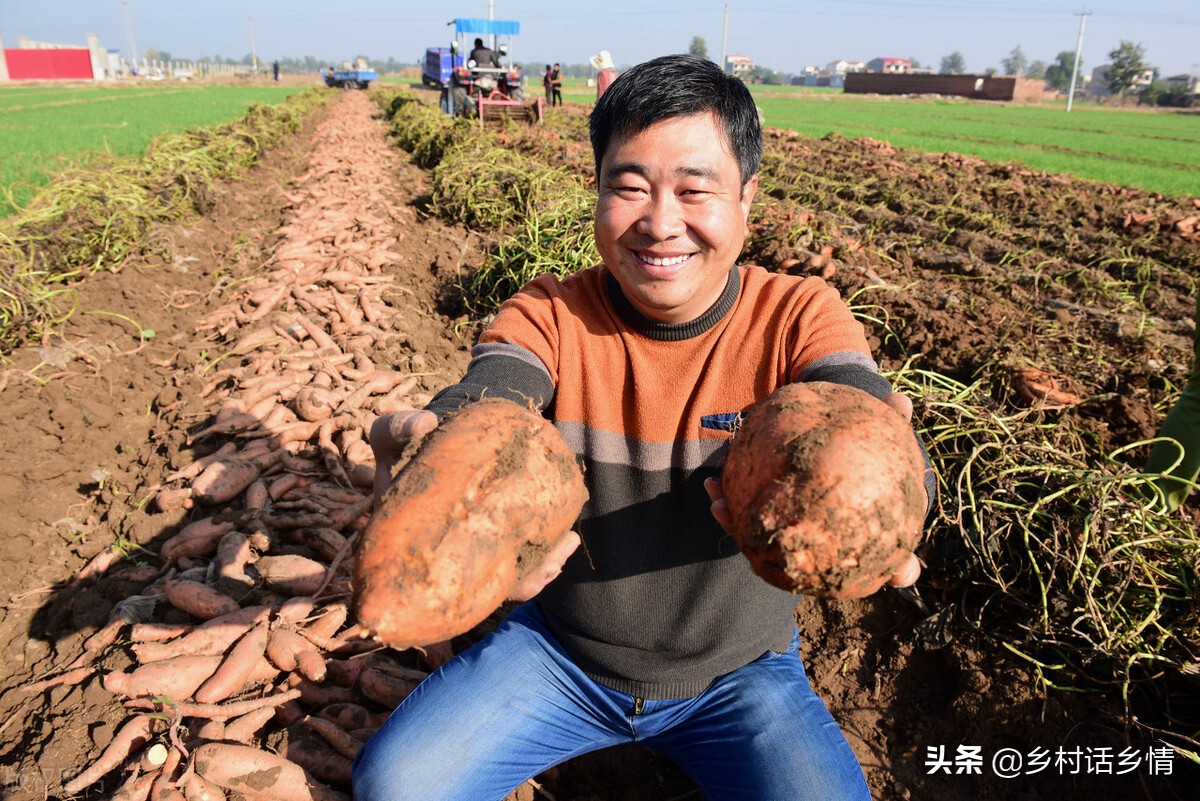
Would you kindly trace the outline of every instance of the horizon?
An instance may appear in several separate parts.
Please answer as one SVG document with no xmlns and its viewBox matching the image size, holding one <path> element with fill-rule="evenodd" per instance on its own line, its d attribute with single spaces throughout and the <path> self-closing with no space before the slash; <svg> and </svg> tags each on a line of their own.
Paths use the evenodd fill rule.
<svg viewBox="0 0 1200 801">
<path fill-rule="evenodd" d="M 376 62 L 419 63 L 427 47 L 448 44 L 454 33 L 445 23 L 452 16 L 512 19 L 521 23 L 521 34 L 512 42 L 512 59 L 524 63 L 584 64 L 599 50 L 609 50 L 621 70 L 662 54 L 686 52 L 695 36 L 704 39 L 709 57 L 720 62 L 723 37 L 725 55 L 745 55 L 765 69 L 792 75 L 839 60 L 867 62 L 880 57 L 914 59 L 924 68 L 938 70 L 942 59 L 957 51 L 964 57 L 967 73 L 1002 70 L 1002 62 L 1018 46 L 1027 60 L 1052 63 L 1060 52 L 1075 52 L 1082 12 L 1067 6 L 1040 6 L 1028 0 L 914 0 L 902 7 L 882 0 L 846 0 L 835 7 L 802 8 L 782 1 L 698 4 L 677 0 L 653 3 L 614 0 L 604 9 L 557 7 L 525 0 L 463 2 L 444 15 L 412 1 L 359 0 L 352 13 L 310 0 L 209 0 L 203 5 L 142 0 L 72 0 L 19 4 L 10 1 L 0 21 L 0 34 L 6 47 L 16 47 L 18 37 L 44 42 L 84 45 L 88 33 L 96 34 L 102 46 L 127 58 L 135 45 L 141 58 L 151 47 L 178 60 L 256 57 L 261 64 L 284 58 L 338 63 L 361 54 Z M 1144 47 L 1146 64 L 1159 70 L 1161 77 L 1200 71 L 1200 6 L 1180 0 L 1157 0 L 1136 11 L 1114 1 L 1090 5 L 1085 23 L 1082 73 L 1108 62 L 1108 53 L 1127 40 Z"/>
</svg>

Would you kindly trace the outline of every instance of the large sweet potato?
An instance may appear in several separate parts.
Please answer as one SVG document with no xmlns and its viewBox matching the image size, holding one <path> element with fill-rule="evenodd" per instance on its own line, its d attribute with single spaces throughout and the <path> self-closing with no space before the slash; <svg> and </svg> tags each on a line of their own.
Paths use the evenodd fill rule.
<svg viewBox="0 0 1200 801">
<path fill-rule="evenodd" d="M 572 527 L 587 495 L 575 456 L 552 424 L 533 410 L 508 400 L 487 399 L 472 403 L 434 429 L 402 468 L 364 531 L 355 557 L 354 604 L 357 620 L 388 645 L 403 647 L 436 643 L 465 632 L 481 622 L 511 594 L 526 569 L 536 568 L 543 553 Z"/>
<path fill-rule="evenodd" d="M 919 542 L 925 510 L 922 454 L 909 424 L 895 410 L 861 390 L 837 384 L 814 382 L 784 386 L 751 407 L 731 442 L 722 482 L 732 518 L 734 538 L 758 575 L 780 588 L 827 597 L 856 597 L 872 591 L 893 575 Z"/>
</svg>

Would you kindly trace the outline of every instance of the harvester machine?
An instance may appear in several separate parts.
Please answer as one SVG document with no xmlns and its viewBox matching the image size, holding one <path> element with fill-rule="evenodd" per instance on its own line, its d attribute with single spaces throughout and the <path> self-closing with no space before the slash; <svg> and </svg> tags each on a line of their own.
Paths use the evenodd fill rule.
<svg viewBox="0 0 1200 801">
<path fill-rule="evenodd" d="M 540 96 L 528 104 L 525 99 L 525 78 L 519 66 L 513 63 L 511 53 L 512 37 L 518 35 L 520 26 L 518 21 L 469 18 L 456 18 L 451 23 L 455 28 L 455 37 L 450 46 L 451 69 L 448 80 L 442 80 L 442 109 L 453 116 L 477 117 L 482 125 L 501 124 L 510 119 L 521 120 L 531 124 L 541 123 L 545 104 Z M 470 57 L 470 42 L 477 37 L 483 39 L 485 46 L 496 54 L 499 66 L 478 63 Z M 433 70 L 430 66 L 424 71 L 430 75 L 427 83 L 433 80 Z M 496 44 L 497 36 L 506 37 L 508 41 Z"/>
</svg>

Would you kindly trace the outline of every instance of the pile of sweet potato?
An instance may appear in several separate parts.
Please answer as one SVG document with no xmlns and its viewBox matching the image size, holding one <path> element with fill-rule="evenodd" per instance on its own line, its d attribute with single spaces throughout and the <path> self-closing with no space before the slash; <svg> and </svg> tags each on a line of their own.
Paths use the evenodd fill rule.
<svg viewBox="0 0 1200 801">
<path fill-rule="evenodd" d="M 926 506 L 922 452 L 909 423 L 887 404 L 856 388 L 821 381 L 786 385 L 751 407 L 731 443 L 722 479 L 736 540 L 758 576 L 783 589 L 828 597 L 857 597 L 873 590 L 894 574 L 919 542 Z"/>
<path fill-rule="evenodd" d="M 200 326 L 212 338 L 213 359 L 203 391 L 213 417 L 189 436 L 195 450 L 207 453 L 152 487 L 153 505 L 162 510 L 190 509 L 187 524 L 162 543 L 145 589 L 116 606 L 109 623 L 85 642 L 84 653 L 61 674 L 29 686 L 35 690 L 87 679 L 99 669 L 102 684 L 130 713 L 102 754 L 63 786 L 65 796 L 120 782 L 119 799 L 345 799 L 353 753 L 425 674 L 365 638 L 347 618 L 354 539 L 371 515 L 374 462 L 365 435 L 376 414 L 420 406 L 415 377 L 372 362 L 370 357 L 401 335 L 404 321 L 386 301 L 387 292 L 400 291 L 383 269 L 400 262 L 393 225 L 412 213 L 384 196 L 395 160 L 372 117 L 370 102 L 360 93 L 347 93 L 317 129 L 309 169 L 289 196 L 291 219 L 263 273 L 241 284 Z M 114 562 L 108 550 L 88 574 L 104 572 Z"/>
</svg>

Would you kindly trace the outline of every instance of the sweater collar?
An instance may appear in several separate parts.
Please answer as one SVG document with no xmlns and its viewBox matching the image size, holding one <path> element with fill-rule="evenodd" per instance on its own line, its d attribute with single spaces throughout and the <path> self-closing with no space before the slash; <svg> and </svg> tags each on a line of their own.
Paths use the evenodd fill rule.
<svg viewBox="0 0 1200 801">
<path fill-rule="evenodd" d="M 621 320 L 636 332 L 651 339 L 663 341 L 681 341 L 701 335 L 717 324 L 732 308 L 740 293 L 740 273 L 736 266 L 730 268 L 725 289 L 715 303 L 699 317 L 691 321 L 679 323 L 664 323 L 647 318 L 634 307 L 625 296 L 612 272 L 606 269 L 606 283 L 609 297 Z"/>
</svg>

